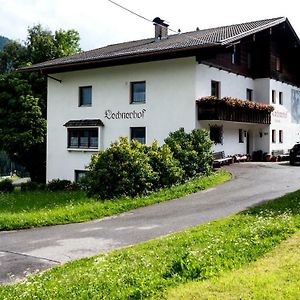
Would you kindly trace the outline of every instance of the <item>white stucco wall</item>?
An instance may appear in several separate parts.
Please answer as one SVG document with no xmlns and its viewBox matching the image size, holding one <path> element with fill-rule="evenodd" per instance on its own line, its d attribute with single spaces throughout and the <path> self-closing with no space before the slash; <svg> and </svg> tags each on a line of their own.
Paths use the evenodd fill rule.
<svg viewBox="0 0 300 300">
<path fill-rule="evenodd" d="M 197 65 L 196 82 L 196 92 L 197 98 L 210 95 L 211 91 L 211 82 L 212 80 L 220 82 L 220 98 L 228 96 L 240 99 L 246 99 L 246 90 L 249 89 L 253 90 L 253 101 L 264 103 L 269 103 L 269 94 L 270 86 L 269 79 L 262 79 L 254 80 L 245 76 L 239 75 L 202 64 Z M 249 144 L 250 154 L 254 151 L 261 150 L 265 152 L 269 152 L 269 126 L 261 124 L 250 124 L 233 122 L 211 121 L 200 121 L 198 127 L 209 129 L 209 125 L 223 125 L 223 144 L 218 144 L 214 145 L 214 151 L 225 151 L 225 155 L 243 154 L 247 154 L 247 136 L 244 140 L 244 144 L 239 142 L 239 128 L 246 132 L 246 135 L 249 134 Z"/>
<path fill-rule="evenodd" d="M 211 80 L 218 81 L 221 83 L 220 90 L 221 98 L 227 96 L 234 97 L 240 99 L 246 99 L 246 88 L 254 90 L 254 100 L 255 98 L 255 85 L 253 79 L 244 76 L 238 75 L 212 67 L 202 64 L 197 65 L 196 82 L 196 95 L 198 99 L 204 96 L 210 96 L 211 92 Z"/>
<path fill-rule="evenodd" d="M 195 73 L 196 63 L 194 58 L 183 58 L 179 59 L 111 67 L 65 73 L 53 74 L 55 78 L 62 79 L 61 83 L 48 78 L 48 117 L 47 172 L 47 181 L 57 178 L 74 180 L 74 170 L 84 170 L 90 159 L 93 152 L 73 151 L 67 151 L 67 129 L 62 125 L 70 120 L 93 119 L 100 119 L 105 123 L 99 138 L 104 149 L 121 136 L 129 136 L 131 127 L 146 127 L 146 140 L 149 145 L 155 138 L 161 143 L 170 132 L 182 127 L 189 131 L 195 128 L 196 121 L 195 106 Z M 130 83 L 135 81 L 146 81 L 146 104 L 130 104 Z M 145 110 L 143 119 L 105 119 L 105 110 L 125 112 L 140 111 Z M 78 90 L 80 86 L 89 86 L 92 85 L 92 107 L 78 107 Z"/>
<path fill-rule="evenodd" d="M 213 152 L 224 151 L 226 155 L 247 154 L 247 135 L 249 135 L 249 152 L 252 154 L 253 151 L 261 150 L 266 153 L 265 146 L 268 142 L 269 136 L 263 134 L 264 132 L 268 133 L 268 128 L 269 126 L 261 124 L 251 124 L 234 122 L 222 121 L 199 121 L 200 125 L 199 128 L 209 129 L 210 125 L 214 125 L 223 126 L 223 139 L 222 144 L 217 144 L 213 145 Z M 244 134 L 244 141 L 242 142 L 239 141 L 239 132 L 240 128 Z"/>
<path fill-rule="evenodd" d="M 60 83 L 52 79 L 48 79 L 48 117 L 47 162 L 47 181 L 57 178 L 74 180 L 74 170 L 84 170 L 90 161 L 91 155 L 96 152 L 77 150 L 68 151 L 67 146 L 67 129 L 62 125 L 70 120 L 93 119 L 101 119 L 105 126 L 100 128 L 99 148 L 104 149 L 121 136 L 130 136 L 130 127 L 146 127 L 146 143 L 151 144 L 155 138 L 161 145 L 168 133 L 182 127 L 187 131 L 197 128 L 204 128 L 209 129 L 209 125 L 223 125 L 223 143 L 214 145 L 214 151 L 225 151 L 226 155 L 247 154 L 247 139 L 245 135 L 244 143 L 239 143 L 239 129 L 243 130 L 249 137 L 249 152 L 260 150 L 269 153 L 275 150 L 289 150 L 295 142 L 300 142 L 300 117 L 296 120 L 292 117 L 291 94 L 293 89 L 300 92 L 300 89 L 287 84 L 266 78 L 254 80 L 246 77 L 197 63 L 194 57 L 170 60 L 136 64 L 54 74 L 53 76 L 63 81 Z M 221 97 L 228 96 L 246 100 L 246 89 L 252 89 L 254 101 L 275 105 L 271 125 L 240 123 L 223 121 L 197 121 L 195 99 L 211 94 L 211 80 L 219 81 L 221 85 Z M 146 104 L 130 104 L 130 82 L 146 81 Z M 78 107 L 79 86 L 92 86 L 92 107 Z M 139 112 L 144 111 L 143 117 L 134 119 L 109 119 L 105 118 L 106 109 L 116 113 Z M 278 103 L 278 91 L 283 92 L 283 106 Z M 272 90 L 276 90 L 277 102 L 272 104 Z M 276 143 L 272 143 L 272 130 L 276 130 Z M 279 130 L 283 130 L 283 143 L 279 143 Z M 299 95 L 299 115 L 300 113 L 300 93 Z"/>
<path fill-rule="evenodd" d="M 294 86 L 281 82 L 272 79 L 270 82 L 270 88 L 269 103 L 274 106 L 274 111 L 272 114 L 272 123 L 270 126 L 270 153 L 274 150 L 284 150 L 286 151 L 291 148 L 296 142 L 300 142 L 300 125 L 292 117 L 292 113 L 294 108 L 292 106 L 292 90 L 300 91 L 300 89 Z M 272 103 L 272 90 L 276 91 L 276 104 Z M 276 143 L 272 143 L 272 130 L 276 130 Z M 283 143 L 279 143 L 279 130 L 283 130 Z M 279 105 L 279 92 L 282 92 L 283 98 L 283 103 Z"/>
<path fill-rule="evenodd" d="M 231 154 L 245 151 L 245 145 L 236 142 L 238 138 L 238 128 L 242 129 L 248 132 L 250 136 L 250 151 L 262 150 L 264 152 L 271 153 L 275 150 L 281 150 L 288 151 L 296 142 L 300 142 L 300 93 L 299 96 L 299 118 L 296 120 L 291 116 L 294 109 L 291 105 L 292 90 L 300 91 L 300 89 L 289 84 L 266 78 L 254 79 L 239 75 L 201 64 L 197 66 L 196 81 L 196 95 L 198 98 L 210 95 L 211 91 L 211 80 L 220 81 L 221 97 L 229 96 L 241 99 L 246 99 L 246 89 L 253 89 L 253 101 L 274 105 L 274 109 L 271 120 L 271 126 L 256 124 L 247 124 L 223 122 L 224 137 L 223 138 L 223 145 L 215 145 L 215 151 L 225 150 L 229 154 Z M 276 103 L 272 104 L 272 90 L 276 90 Z M 272 144 L 272 130 L 276 130 L 276 142 Z M 279 143 L 279 130 L 283 131 L 283 142 Z M 282 92 L 283 98 L 283 105 L 279 104 L 279 92 Z M 201 122 L 199 126 L 209 128 L 209 122 Z"/>
</svg>

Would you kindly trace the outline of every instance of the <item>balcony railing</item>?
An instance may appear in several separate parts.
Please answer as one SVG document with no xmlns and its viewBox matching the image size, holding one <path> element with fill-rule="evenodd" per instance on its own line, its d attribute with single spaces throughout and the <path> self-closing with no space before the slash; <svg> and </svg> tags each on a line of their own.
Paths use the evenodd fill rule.
<svg viewBox="0 0 300 300">
<path fill-rule="evenodd" d="M 271 113 L 273 109 L 272 106 L 255 102 L 230 98 L 224 98 L 220 100 L 213 97 L 205 97 L 197 100 L 198 116 L 198 120 L 220 120 L 236 122 L 252 123 L 267 124 L 271 124 Z"/>
</svg>

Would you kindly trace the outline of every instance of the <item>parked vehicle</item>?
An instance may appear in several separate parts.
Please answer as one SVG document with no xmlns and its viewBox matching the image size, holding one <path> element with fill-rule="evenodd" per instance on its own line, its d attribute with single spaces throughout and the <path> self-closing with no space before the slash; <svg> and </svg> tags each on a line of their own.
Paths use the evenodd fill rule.
<svg viewBox="0 0 300 300">
<path fill-rule="evenodd" d="M 291 150 L 290 151 L 290 164 L 293 165 L 297 162 L 300 162 L 300 144 L 295 144 Z"/>
</svg>

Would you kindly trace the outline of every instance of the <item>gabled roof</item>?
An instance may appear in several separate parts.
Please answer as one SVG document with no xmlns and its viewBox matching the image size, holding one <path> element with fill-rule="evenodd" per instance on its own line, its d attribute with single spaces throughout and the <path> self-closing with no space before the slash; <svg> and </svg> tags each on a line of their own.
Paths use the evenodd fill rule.
<svg viewBox="0 0 300 300">
<path fill-rule="evenodd" d="M 268 19 L 227 26 L 220 27 L 201 30 L 173 35 L 169 35 L 168 38 L 157 41 L 153 38 L 110 45 L 100 48 L 84 52 L 71 56 L 56 59 L 44 62 L 20 69 L 20 71 L 35 71 L 39 70 L 48 73 L 63 71 L 70 69 L 81 69 L 99 66 L 99 64 L 104 63 L 114 62 L 115 64 L 119 61 L 130 58 L 145 57 L 154 57 L 157 55 L 172 53 L 177 53 L 192 50 L 226 45 L 235 42 L 242 38 L 272 27 L 282 23 L 287 22 L 299 43 L 299 40 L 293 29 L 285 17 Z"/>
<path fill-rule="evenodd" d="M 85 119 L 83 120 L 71 120 L 64 124 L 63 126 L 68 127 L 95 127 L 104 126 L 103 122 L 99 119 Z"/>
</svg>

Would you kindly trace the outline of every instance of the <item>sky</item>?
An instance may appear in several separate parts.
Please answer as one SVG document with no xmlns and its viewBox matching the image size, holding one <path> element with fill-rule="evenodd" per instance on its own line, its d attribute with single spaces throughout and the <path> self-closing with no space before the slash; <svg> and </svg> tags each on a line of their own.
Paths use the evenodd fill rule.
<svg viewBox="0 0 300 300">
<path fill-rule="evenodd" d="M 146 38 L 154 36 L 154 27 L 152 23 L 136 16 L 122 9 L 108 0 L 0 0 L 0 35 L 22 42 L 26 40 L 28 27 L 39 24 L 52 31 L 74 29 L 78 31 L 81 39 L 80 43 L 83 50 L 88 50 L 98 48 L 110 44 Z M 159 17 L 167 21 L 171 29 L 176 31 L 179 29 L 183 32 L 194 31 L 197 27 L 201 29 L 241 23 L 251 21 L 283 16 L 288 18 L 296 33 L 300 36 L 300 20 L 296 0 L 252 0 L 248 1 L 238 0 L 210 0 L 206 1 L 194 0 L 175 1 L 171 0 L 113 0 L 119 4 L 150 20 Z"/>
</svg>

